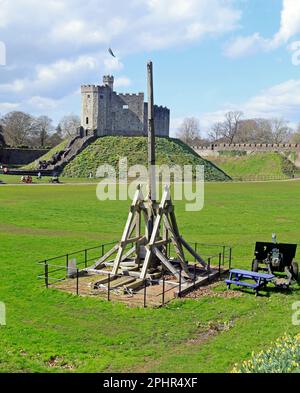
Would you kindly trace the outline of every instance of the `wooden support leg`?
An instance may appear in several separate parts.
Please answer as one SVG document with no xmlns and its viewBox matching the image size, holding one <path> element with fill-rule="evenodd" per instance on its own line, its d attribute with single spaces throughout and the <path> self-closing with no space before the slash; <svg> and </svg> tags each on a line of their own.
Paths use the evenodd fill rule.
<svg viewBox="0 0 300 393">
<path fill-rule="evenodd" d="M 177 255 L 179 259 L 182 270 L 183 270 L 187 277 L 192 278 L 185 260 L 181 245 L 178 240 L 168 219 L 167 215 L 164 215 L 163 220 L 164 218 L 164 223 L 168 230 L 169 231 L 171 240 L 175 249 Z"/>
<path fill-rule="evenodd" d="M 116 252 L 119 247 L 119 244 L 116 244 L 116 245 L 100 258 L 95 264 L 90 267 L 90 269 L 96 269 L 100 268 L 103 263 L 112 255 Z"/>
<path fill-rule="evenodd" d="M 208 266 L 206 262 L 200 257 L 186 241 L 181 237 L 181 242 L 183 245 L 196 260 L 205 268 L 209 267 Z"/>
<path fill-rule="evenodd" d="M 154 247 L 153 248 L 153 253 L 159 258 L 162 263 L 167 269 L 168 270 L 175 275 L 178 280 L 180 280 L 180 274 L 182 274 L 175 269 L 175 268 L 169 261 L 162 253 L 158 248 Z M 183 282 L 185 282 L 185 279 L 182 277 Z"/>
<path fill-rule="evenodd" d="M 114 264 L 112 271 L 112 274 L 117 274 L 123 253 L 125 249 L 126 245 L 126 241 L 128 240 L 130 233 L 133 229 L 134 227 L 133 223 L 135 223 L 135 216 L 137 212 L 138 208 L 138 204 L 142 197 L 141 190 L 138 188 L 135 194 L 127 220 L 123 233 L 117 254 L 115 259 Z"/>
</svg>

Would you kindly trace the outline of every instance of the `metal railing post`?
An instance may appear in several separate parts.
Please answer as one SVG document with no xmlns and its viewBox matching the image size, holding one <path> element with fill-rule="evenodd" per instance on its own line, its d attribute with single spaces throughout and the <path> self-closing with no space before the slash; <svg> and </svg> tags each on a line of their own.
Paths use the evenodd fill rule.
<svg viewBox="0 0 300 393">
<path fill-rule="evenodd" d="M 210 279 L 210 269 L 211 259 L 209 256 L 208 261 L 208 270 L 207 268 L 208 276 L 208 283 Z"/>
<path fill-rule="evenodd" d="M 48 264 L 46 260 L 45 263 L 45 285 L 47 289 L 49 286 L 49 280 L 48 273 L 49 275 L 48 268 Z"/>
<path fill-rule="evenodd" d="M 179 275 L 179 297 L 181 297 L 182 281 L 182 268 L 180 264 Z"/>
<path fill-rule="evenodd" d="M 223 254 L 219 253 L 219 278 L 221 278 L 221 265 L 222 255 Z"/>
<path fill-rule="evenodd" d="M 144 285 L 144 300 L 143 305 L 145 309 L 146 307 L 146 302 L 147 290 L 146 292 L 147 285 L 147 281 L 145 278 Z"/>
<path fill-rule="evenodd" d="M 110 273 L 108 273 L 108 277 L 107 288 L 107 300 L 110 301 Z"/>
<path fill-rule="evenodd" d="M 229 253 L 229 271 L 231 269 L 232 259 L 232 249 L 230 246 Z"/>
<path fill-rule="evenodd" d="M 79 270 L 77 267 L 76 276 L 76 294 L 79 295 Z"/>
<path fill-rule="evenodd" d="M 193 287 L 195 290 L 196 278 L 196 262 L 194 265 L 194 272 L 193 283 Z"/>
<path fill-rule="evenodd" d="M 165 275 L 163 272 L 163 285 L 162 300 L 162 306 L 164 306 L 165 302 Z"/>
<path fill-rule="evenodd" d="M 69 256 L 70 255 L 66 254 L 66 266 L 68 272 L 69 264 Z"/>
<path fill-rule="evenodd" d="M 225 247 L 223 244 L 223 252 L 222 255 L 223 253 L 222 259 L 222 263 L 224 267 L 225 259 Z"/>
</svg>

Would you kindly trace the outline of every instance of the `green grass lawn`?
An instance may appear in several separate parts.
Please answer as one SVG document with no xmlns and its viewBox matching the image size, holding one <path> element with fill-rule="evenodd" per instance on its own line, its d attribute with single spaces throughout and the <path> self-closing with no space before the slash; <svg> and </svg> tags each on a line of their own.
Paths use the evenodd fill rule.
<svg viewBox="0 0 300 393">
<path fill-rule="evenodd" d="M 96 199 L 95 184 L 85 186 L 74 185 L 60 186 L 0 186 L 0 301 L 5 302 L 7 310 L 7 326 L 0 326 L 0 370 L 10 372 L 85 372 L 142 371 L 223 372 L 230 371 L 234 364 L 249 358 L 252 351 L 257 352 L 268 347 L 270 343 L 287 332 L 294 334 L 299 332 L 299 327 L 291 325 L 292 303 L 300 298 L 298 287 L 291 293 L 270 292 L 270 297 L 263 296 L 256 298 L 252 293 L 245 293 L 240 297 L 203 297 L 197 300 L 190 299 L 173 301 L 163 309 L 145 309 L 129 308 L 122 304 L 105 302 L 96 298 L 78 297 L 52 289 L 46 290 L 35 277 L 41 272 L 35 261 L 91 246 L 119 238 L 128 212 L 129 201 L 100 202 Z M 184 212 L 184 202 L 176 202 L 176 212 L 181 231 L 188 240 L 203 242 L 231 244 L 234 248 L 234 266 L 250 268 L 255 240 L 270 240 L 271 232 L 276 232 L 280 241 L 300 242 L 300 182 L 289 182 L 249 183 L 215 183 L 205 184 L 205 208 L 199 212 Z M 211 335 L 203 334 L 213 324 L 224 324 L 232 327 Z M 220 296 L 227 290 L 222 282 L 215 290 Z"/>
<path fill-rule="evenodd" d="M 290 178 L 294 173 L 298 174 L 299 170 L 284 156 L 275 152 L 265 152 L 253 153 L 249 155 L 231 155 L 229 151 L 228 155 L 224 154 L 219 156 L 220 157 L 208 158 L 222 169 L 230 176 L 234 179 L 242 180 L 257 179 L 279 179 Z"/>
</svg>

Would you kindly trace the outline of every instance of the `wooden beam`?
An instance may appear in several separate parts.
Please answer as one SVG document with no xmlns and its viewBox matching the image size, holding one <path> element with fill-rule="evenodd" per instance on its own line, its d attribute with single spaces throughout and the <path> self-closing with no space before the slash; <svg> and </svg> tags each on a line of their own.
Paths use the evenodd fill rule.
<svg viewBox="0 0 300 393">
<path fill-rule="evenodd" d="M 125 250 L 125 242 L 127 241 L 130 234 L 130 229 L 131 231 L 133 220 L 134 222 L 136 212 L 135 208 L 138 204 L 140 199 L 143 197 L 140 188 L 140 186 L 138 186 L 131 206 L 125 226 L 117 254 L 114 263 L 112 274 L 117 274 L 124 250 Z"/>
<path fill-rule="evenodd" d="M 131 248 L 122 256 L 121 263 L 122 265 L 122 262 L 126 259 L 136 251 L 136 247 L 135 245 Z"/>
<path fill-rule="evenodd" d="M 178 271 L 161 252 L 160 250 L 155 247 L 153 247 L 152 252 L 158 257 L 162 263 L 167 269 L 168 270 L 176 276 L 179 281 L 180 278 L 180 272 L 178 272 Z M 183 278 L 182 276 L 182 281 L 185 282 L 184 276 Z"/>
<path fill-rule="evenodd" d="M 159 247 L 170 243 L 171 241 L 171 239 L 168 239 L 164 240 L 159 240 L 154 243 L 154 246 Z"/>
<path fill-rule="evenodd" d="M 189 252 L 203 267 L 207 269 L 208 265 L 194 250 L 181 236 L 181 242 L 183 245 Z"/>
<path fill-rule="evenodd" d="M 159 206 L 157 215 L 156 215 L 155 219 L 151 236 L 148 244 L 145 258 L 141 273 L 141 279 L 145 279 L 152 257 L 152 247 L 154 244 L 156 240 L 158 233 L 159 233 L 160 225 L 163 215 L 163 213 L 161 212 L 169 195 L 169 190 L 167 189 L 166 188 L 163 194 L 161 202 Z"/>
<path fill-rule="evenodd" d="M 92 269 L 98 269 L 96 268 L 101 267 L 102 263 L 106 261 L 107 257 L 108 258 L 116 252 L 119 247 L 119 244 L 116 244 L 115 246 L 106 253 L 98 260 L 97 260 L 95 264 L 90 267 Z"/>
<path fill-rule="evenodd" d="M 170 235 L 174 248 L 178 258 L 179 258 L 179 262 L 183 271 L 184 271 L 187 276 L 187 277 L 191 278 L 191 274 L 188 269 L 188 267 L 185 260 L 184 254 L 182 250 L 181 244 L 179 242 L 181 241 L 176 236 L 170 222 L 168 218 L 168 216 L 164 216 L 164 222 L 167 228 L 170 233 Z"/>
</svg>

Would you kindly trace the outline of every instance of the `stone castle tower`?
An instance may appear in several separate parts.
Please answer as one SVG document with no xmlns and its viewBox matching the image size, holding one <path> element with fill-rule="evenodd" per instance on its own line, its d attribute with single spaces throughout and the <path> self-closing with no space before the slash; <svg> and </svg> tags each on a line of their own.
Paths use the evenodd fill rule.
<svg viewBox="0 0 300 393">
<path fill-rule="evenodd" d="M 85 85 L 81 86 L 82 105 L 81 120 L 81 125 L 84 135 L 94 135 L 98 136 L 111 135 L 137 136 L 142 135 L 147 135 L 147 103 L 144 102 L 144 93 L 132 94 L 119 94 L 114 91 L 114 77 L 106 74 L 103 78 L 103 85 Z M 154 111 L 155 131 L 157 136 L 169 136 L 170 112 L 168 108 L 154 105 Z"/>
</svg>

